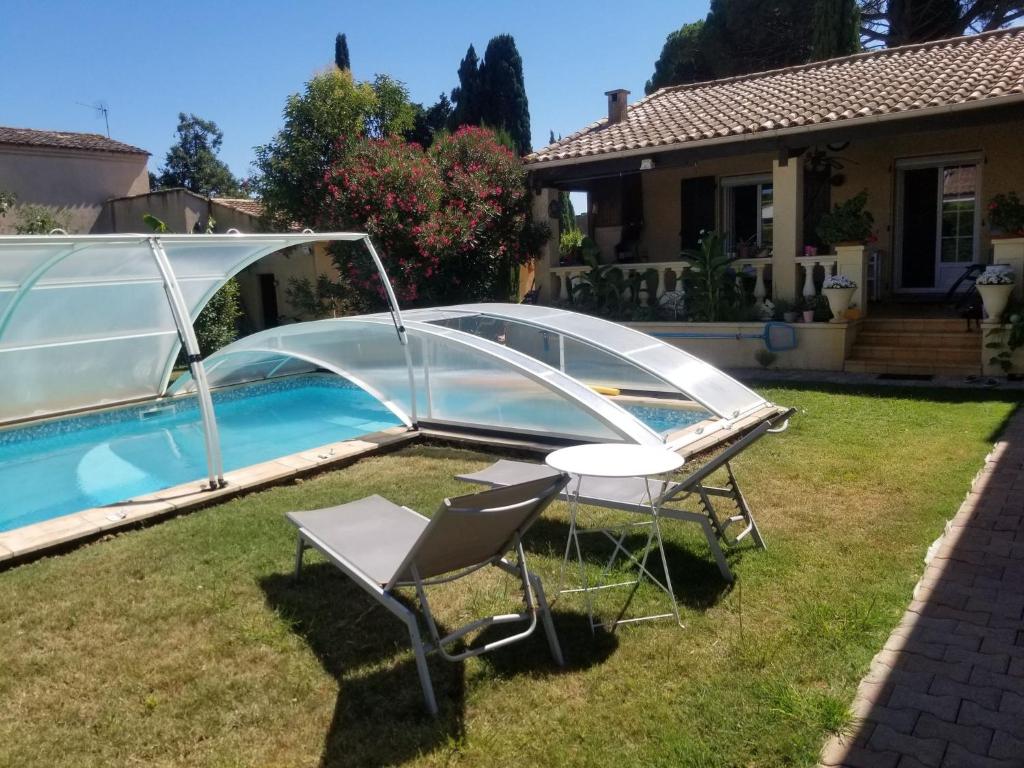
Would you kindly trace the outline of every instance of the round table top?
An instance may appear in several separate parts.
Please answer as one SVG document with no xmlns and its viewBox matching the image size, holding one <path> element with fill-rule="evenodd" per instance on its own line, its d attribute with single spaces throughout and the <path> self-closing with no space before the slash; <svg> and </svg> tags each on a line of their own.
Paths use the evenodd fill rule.
<svg viewBox="0 0 1024 768">
<path fill-rule="evenodd" d="M 683 465 L 684 459 L 674 452 L 664 448 L 631 444 L 601 443 L 574 446 L 554 451 L 546 457 L 545 462 L 554 469 L 567 473 L 595 477 L 630 477 L 659 475 L 675 470 Z"/>
</svg>

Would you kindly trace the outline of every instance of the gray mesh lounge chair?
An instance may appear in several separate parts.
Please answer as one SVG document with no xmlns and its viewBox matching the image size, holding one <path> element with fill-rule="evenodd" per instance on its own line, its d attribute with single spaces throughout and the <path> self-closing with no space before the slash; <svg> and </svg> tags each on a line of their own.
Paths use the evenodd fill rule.
<svg viewBox="0 0 1024 768">
<path fill-rule="evenodd" d="M 734 545 L 749 535 L 759 549 L 766 547 L 748 504 L 740 489 L 729 462 L 767 433 L 783 431 L 789 422 L 777 429 L 772 428 L 773 421 L 765 421 L 744 435 L 705 465 L 677 482 L 650 481 L 650 489 L 661 517 L 700 524 L 722 576 L 729 582 L 734 578 L 720 544 Z M 588 505 L 649 514 L 650 505 L 644 478 L 616 479 L 612 478 L 584 477 L 580 485 L 579 504 Z M 552 476 L 558 473 L 545 465 L 518 461 L 500 460 L 481 471 L 457 476 L 459 480 L 499 487 Z M 715 497 L 731 499 L 735 507 L 735 513 L 722 517 L 711 500 Z M 691 511 L 668 506 L 670 502 L 677 502 L 696 494 L 699 511 Z M 707 485 L 705 481 L 715 472 L 724 467 L 727 480 L 724 487 Z M 743 524 L 743 528 L 731 539 L 727 538 L 727 531 L 733 524 Z M 568 500 L 571 491 L 562 490 L 561 497 Z M 774 421 L 788 419 L 790 411 Z"/>
<path fill-rule="evenodd" d="M 438 711 L 426 660 L 426 653 L 436 650 L 449 661 L 457 661 L 505 646 L 533 634 L 540 616 L 554 660 L 561 666 L 562 656 L 540 579 L 528 572 L 521 536 L 567 483 L 569 477 L 555 472 L 539 479 L 464 496 L 446 499 L 431 520 L 376 495 L 335 507 L 287 514 L 288 519 L 298 527 L 296 577 L 300 576 L 304 549 L 315 548 L 407 625 L 427 708 L 434 715 Z M 525 609 L 519 613 L 490 616 L 471 622 L 441 638 L 427 598 L 425 587 L 458 579 L 490 564 L 521 579 Z M 528 625 L 516 634 L 459 652 L 449 652 L 448 647 L 471 632 L 491 625 L 524 622 Z M 414 586 L 432 641 L 424 643 L 415 613 L 394 595 L 398 586 Z M 503 557 L 512 549 L 517 554 L 515 563 Z"/>
</svg>

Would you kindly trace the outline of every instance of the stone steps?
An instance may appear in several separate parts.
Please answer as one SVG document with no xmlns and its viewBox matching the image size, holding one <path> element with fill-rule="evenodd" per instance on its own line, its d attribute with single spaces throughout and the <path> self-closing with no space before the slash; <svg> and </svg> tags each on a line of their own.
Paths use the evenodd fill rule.
<svg viewBox="0 0 1024 768">
<path fill-rule="evenodd" d="M 966 321 L 955 319 L 928 319 L 868 318 L 861 322 L 857 338 L 844 365 L 846 372 L 883 373 L 902 375 L 930 375 L 963 376 L 981 374 L 982 334 L 973 328 L 968 332 Z"/>
</svg>

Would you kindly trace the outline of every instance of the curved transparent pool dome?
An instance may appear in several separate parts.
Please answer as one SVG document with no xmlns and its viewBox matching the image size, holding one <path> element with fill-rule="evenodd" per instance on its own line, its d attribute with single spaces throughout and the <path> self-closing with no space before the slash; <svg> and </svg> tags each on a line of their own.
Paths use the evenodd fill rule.
<svg viewBox="0 0 1024 768">
<path fill-rule="evenodd" d="M 435 425 L 584 441 L 600 441 L 663 445 L 665 438 L 619 406 L 581 382 L 528 355 L 488 339 L 438 325 L 414 320 L 405 322 L 411 372 L 390 320 L 383 316 L 366 316 L 299 323 L 261 331 L 225 347 L 207 359 L 206 372 L 211 386 L 218 387 L 320 368 L 343 376 L 373 395 L 409 426 L 423 421 Z M 171 388 L 174 393 L 191 391 L 194 383 L 185 375 Z"/>
<path fill-rule="evenodd" d="M 405 311 L 402 317 L 451 328 L 482 337 L 500 338 L 502 344 L 535 358 L 591 386 L 643 393 L 654 393 L 693 401 L 725 421 L 734 421 L 771 405 L 757 393 L 708 363 L 664 341 L 625 326 L 588 315 L 538 305 L 487 303 Z"/>
<path fill-rule="evenodd" d="M 236 273 L 269 253 L 288 247 L 327 240 L 365 240 L 363 233 L 309 234 L 213 235 L 180 235 L 160 234 L 20 236 L 0 236 L 0 371 L 5 371 L 0 392 L 0 423 L 158 396 L 164 391 L 180 347 L 179 330 L 168 294 L 169 286 L 180 293 L 182 311 L 192 323 L 215 292 Z"/>
</svg>

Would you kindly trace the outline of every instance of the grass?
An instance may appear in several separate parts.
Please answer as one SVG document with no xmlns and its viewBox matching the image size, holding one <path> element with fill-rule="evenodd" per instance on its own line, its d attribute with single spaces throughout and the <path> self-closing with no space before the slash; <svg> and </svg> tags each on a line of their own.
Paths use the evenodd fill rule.
<svg viewBox="0 0 1024 768">
<path fill-rule="evenodd" d="M 737 470 L 769 544 L 767 553 L 743 549 L 730 557 L 739 582 L 731 590 L 722 583 L 694 526 L 666 525 L 671 568 L 687 625 L 649 623 L 591 637 L 579 599 L 559 599 L 554 613 L 569 667 L 553 668 L 542 637 L 460 665 L 431 662 L 442 714 L 436 721 L 424 715 L 415 671 L 401 624 L 311 554 L 306 578 L 296 584 L 289 578 L 294 539 L 283 512 L 332 504 L 376 492 L 426 512 L 444 495 L 467 491 L 452 475 L 487 464 L 491 457 L 449 448 L 416 446 L 304 482 L 270 490 L 0 573 L 0 766 L 268 766 L 363 765 L 812 766 L 825 736 L 850 726 L 847 708 L 860 676 L 909 601 L 926 549 L 955 510 L 1013 403 L 996 395 L 909 390 L 773 389 L 764 390 L 771 399 L 800 409 L 788 432 L 762 441 L 739 460 Z M 434 602 L 448 624 L 514 599 L 501 575 L 482 575 L 439 590 Z M 566 528 L 565 508 L 559 504 L 535 526 L 527 543 L 533 567 L 554 591 Z M 638 609 L 659 601 L 649 588 L 638 595 Z"/>
</svg>

